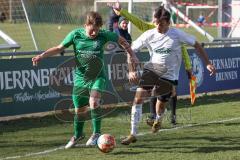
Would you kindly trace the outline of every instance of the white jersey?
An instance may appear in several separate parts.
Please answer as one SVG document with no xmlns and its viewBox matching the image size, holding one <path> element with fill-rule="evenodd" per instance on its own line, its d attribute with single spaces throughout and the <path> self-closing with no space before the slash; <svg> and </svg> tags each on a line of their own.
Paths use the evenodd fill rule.
<svg viewBox="0 0 240 160">
<path fill-rule="evenodd" d="M 169 30 L 164 34 L 159 33 L 156 28 L 144 32 L 137 40 L 135 40 L 132 44 L 132 49 L 136 52 L 140 50 L 141 48 L 146 47 L 148 48 L 150 56 L 150 58 L 149 62 L 156 64 L 159 64 L 166 67 L 167 68 L 167 72 L 162 75 L 161 77 L 171 80 L 178 80 L 180 67 L 181 66 L 182 58 L 181 45 L 184 43 L 192 46 L 196 43 L 195 37 L 192 36 L 176 28 L 169 28 Z"/>
</svg>

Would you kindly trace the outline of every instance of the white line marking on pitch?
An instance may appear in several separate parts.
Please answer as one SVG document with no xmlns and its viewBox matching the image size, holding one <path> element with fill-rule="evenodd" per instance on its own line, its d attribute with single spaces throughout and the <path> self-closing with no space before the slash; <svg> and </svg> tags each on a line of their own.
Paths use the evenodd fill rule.
<svg viewBox="0 0 240 160">
<path fill-rule="evenodd" d="M 193 124 L 191 124 L 183 126 L 175 127 L 176 128 L 163 129 L 159 130 L 159 132 L 163 132 L 168 131 L 181 129 L 194 127 L 199 126 L 205 125 L 209 124 L 220 123 L 228 122 L 238 120 L 240 119 L 240 117 L 236 117 L 236 118 L 229 119 L 217 121 L 213 121 L 205 123 Z M 33 153 L 29 153 L 21 156 L 17 156 L 7 157 L 0 159 L 1 160 L 17 159 L 27 157 L 40 155 L 44 155 L 49 153 L 64 149 L 64 146 L 61 146 L 54 149 L 51 149 L 40 152 Z M 138 136 L 142 136 L 152 133 L 150 132 L 142 132 L 144 133 L 139 133 Z M 77 147 L 83 147 L 86 145 L 84 144 L 78 144 Z"/>
</svg>

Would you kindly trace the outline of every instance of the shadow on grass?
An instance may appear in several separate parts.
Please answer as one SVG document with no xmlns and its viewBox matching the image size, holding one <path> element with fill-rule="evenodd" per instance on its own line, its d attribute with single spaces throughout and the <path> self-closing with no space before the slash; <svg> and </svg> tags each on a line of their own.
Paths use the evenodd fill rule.
<svg viewBox="0 0 240 160">
<path fill-rule="evenodd" d="M 215 146 L 213 147 L 200 147 L 193 151 L 193 152 L 204 153 L 210 153 L 217 152 L 222 151 L 220 152 L 231 151 L 239 151 L 240 149 L 240 147 L 239 146 L 233 147 L 228 146 L 224 146 L 218 147 L 220 146 Z"/>
<path fill-rule="evenodd" d="M 0 135 L 4 133 L 31 129 L 33 128 L 37 128 L 54 126 L 59 124 L 63 124 L 67 123 L 58 119 L 53 115 L 49 115 L 49 116 L 33 118 L 25 118 L 14 120 L 2 122 L 0 122 Z M 215 104 L 222 103 L 239 101 L 240 93 L 240 92 L 238 93 L 228 94 L 224 94 L 207 96 L 203 96 L 199 98 L 198 97 L 194 106 L 198 107 L 196 106 L 207 104 Z M 112 110 L 114 111 L 104 117 L 116 117 L 120 115 L 122 113 L 124 113 L 124 116 L 130 117 L 131 107 L 127 106 L 126 107 L 122 107 L 114 109 Z M 189 104 L 190 100 L 189 99 L 185 99 L 183 100 L 179 100 L 178 103 L 179 108 L 183 108 L 187 105 Z M 146 113 L 149 111 L 148 104 L 145 104 L 143 108 L 143 112 Z M 227 125 L 235 125 L 231 123 Z M 235 124 L 238 125 L 238 123 Z"/>
<path fill-rule="evenodd" d="M 0 122 L 0 134 L 10 132 L 14 132 L 18 131 L 31 129 L 34 128 L 38 128 L 45 127 L 54 126 L 58 124 L 62 124 L 64 123 L 58 120 L 53 116 L 44 116 L 46 117 L 28 118 L 24 118 L 15 120 Z"/>
<path fill-rule="evenodd" d="M 50 142 L 52 143 L 46 142 L 37 142 L 33 140 L 31 141 L 18 141 L 14 142 L 14 144 L 11 142 L 12 143 L 6 142 L 2 144 L 0 144 L 0 148 L 9 148 L 7 147 L 16 148 L 27 148 L 25 147 L 38 148 L 40 149 L 45 148 L 56 148 L 56 146 L 60 146 L 64 144 L 62 144 L 62 141 L 58 140 L 60 141 Z"/>
<path fill-rule="evenodd" d="M 208 146 L 204 147 L 200 146 L 194 146 L 194 144 L 190 145 L 188 145 L 182 144 L 181 146 L 177 146 L 173 145 L 171 146 L 157 145 L 159 146 L 146 145 L 132 146 L 132 148 L 139 148 L 149 150 L 148 154 L 149 153 L 151 152 L 154 153 L 158 152 L 167 153 L 203 153 L 211 153 L 218 152 L 235 151 L 239 151 L 240 149 L 240 147 L 238 146 L 216 146 L 218 145 L 212 146 Z M 130 151 L 128 152 L 125 153 L 128 154 L 133 153 Z M 141 152 L 142 151 L 139 151 L 139 155 Z M 210 143 L 209 145 L 211 145 Z"/>
<path fill-rule="evenodd" d="M 240 137 L 230 137 L 224 138 L 226 137 L 220 137 L 213 139 L 207 136 L 202 136 L 200 137 L 188 137 L 180 138 L 160 139 L 162 138 L 156 139 L 154 138 L 149 141 L 145 140 L 147 141 L 138 142 L 139 144 L 130 145 L 129 147 L 137 149 L 137 148 L 141 148 L 141 151 L 145 149 L 153 152 L 178 153 L 195 153 L 193 152 L 200 153 L 211 153 L 216 152 L 235 151 L 239 151 L 240 149 L 239 143 L 235 143 L 240 141 Z M 196 141 L 204 141 L 204 144 L 203 142 L 199 143 Z"/>
<path fill-rule="evenodd" d="M 202 105 L 206 105 L 215 104 L 231 102 L 240 102 L 239 96 L 240 98 L 240 92 L 236 92 L 238 93 L 226 94 L 211 95 L 207 95 L 207 94 L 196 98 L 195 104 L 192 106 L 195 107 Z M 190 101 L 190 99 L 186 98 L 188 99 L 180 100 L 179 99 L 178 103 L 179 108 L 182 108 L 186 106 L 186 105 L 191 106 Z"/>
<path fill-rule="evenodd" d="M 152 151 L 151 150 L 147 151 L 131 151 L 135 149 L 134 148 L 128 151 L 116 151 L 111 154 L 116 155 L 134 155 L 147 153 L 151 153 Z"/>
<path fill-rule="evenodd" d="M 159 152 L 164 152 L 169 153 L 173 152 L 184 153 L 191 153 L 195 152 L 200 153 L 211 153 L 218 152 L 235 151 L 239 151 L 240 149 L 240 137 L 237 130 L 231 131 L 233 132 L 228 131 L 229 133 L 230 134 L 226 134 L 223 130 L 220 134 L 216 130 L 216 133 L 206 133 L 204 132 L 208 130 L 208 128 L 202 132 L 201 133 L 201 129 L 199 129 L 199 133 L 196 132 L 198 130 L 195 126 L 194 128 L 194 132 L 192 130 L 188 135 L 187 133 L 174 136 L 174 134 L 166 135 L 168 136 L 167 138 L 165 134 L 161 136 L 161 133 L 159 133 L 154 136 L 149 136 L 139 137 L 138 143 L 131 145 L 132 148 L 141 148 L 141 149 L 145 148 L 148 150 L 156 150 Z M 212 128 L 216 128 L 218 126 L 218 122 L 213 124 L 201 125 L 201 127 L 206 126 L 208 126 Z M 233 125 L 227 125 L 223 124 L 226 126 L 230 126 L 234 128 L 239 127 L 240 123 L 228 123 Z M 193 133 L 195 132 L 197 133 L 195 134 Z M 228 130 L 228 128 L 225 129 Z"/>
</svg>

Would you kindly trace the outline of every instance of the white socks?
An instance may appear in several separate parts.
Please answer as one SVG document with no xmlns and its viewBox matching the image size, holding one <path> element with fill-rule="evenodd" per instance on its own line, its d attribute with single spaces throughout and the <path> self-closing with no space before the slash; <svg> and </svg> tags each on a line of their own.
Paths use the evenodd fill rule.
<svg viewBox="0 0 240 160">
<path fill-rule="evenodd" d="M 163 112 L 159 114 L 161 115 L 157 114 L 155 120 L 157 121 L 161 121 L 163 118 L 167 110 L 168 109 L 164 109 L 164 111 L 161 111 Z"/>
<path fill-rule="evenodd" d="M 163 114 L 158 115 L 157 113 L 156 117 L 156 121 L 160 121 L 162 119 L 163 115 Z"/>
<path fill-rule="evenodd" d="M 142 116 L 142 104 L 136 104 L 132 106 L 131 115 L 131 135 L 136 136 L 137 132 L 137 128 Z"/>
</svg>

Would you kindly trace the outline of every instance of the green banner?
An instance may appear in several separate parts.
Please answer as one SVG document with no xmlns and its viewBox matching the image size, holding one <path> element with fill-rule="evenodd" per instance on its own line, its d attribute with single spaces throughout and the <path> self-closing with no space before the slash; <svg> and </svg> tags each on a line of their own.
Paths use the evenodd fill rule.
<svg viewBox="0 0 240 160">
<path fill-rule="evenodd" d="M 61 56 L 57 57 L 52 57 L 42 60 L 40 64 L 36 67 L 32 66 L 31 58 L 11 59 L 13 60 L 2 59 L 0 65 L 0 117 L 5 116 L 16 115 L 49 111 L 53 111 L 56 109 L 68 109 L 71 105 L 65 106 L 59 106 L 60 102 L 71 99 L 72 86 L 73 82 L 73 76 L 72 72 L 75 66 L 75 62 L 73 56 Z M 114 104 L 125 101 L 131 101 L 133 98 L 134 92 L 127 90 L 129 83 L 126 75 L 128 71 L 127 70 L 126 57 L 124 53 L 122 54 L 119 53 L 115 54 L 106 54 L 105 57 L 107 80 L 107 90 L 103 93 L 103 104 Z"/>
<path fill-rule="evenodd" d="M 51 111 L 54 109 L 54 105 L 61 99 L 64 97 L 61 94 L 50 87 L 50 83 L 56 81 L 57 77 L 50 77 L 49 75 L 54 73 L 57 66 L 64 62 L 68 57 L 52 57 L 43 60 L 37 67 L 32 67 L 32 62 L 30 58 L 24 58 L 8 60 L 4 59 L 0 60 L 0 107 L 0 116 L 12 115 L 16 115 L 30 113 L 38 112 Z M 72 84 L 72 78 L 73 77 L 69 76 L 63 80 L 68 84 Z M 63 68 L 62 71 L 65 72 L 70 72 Z"/>
<path fill-rule="evenodd" d="M 41 62 L 37 67 L 33 67 L 31 58 L 7 59 L 0 59 L 0 117 L 7 116 L 24 114 L 51 111 L 58 109 L 69 109 L 70 104 L 61 106 L 62 102 L 71 100 L 71 96 L 73 80 L 73 76 L 72 72 L 75 66 L 75 62 L 73 56 L 59 56 L 55 57 L 50 57 L 43 60 Z M 107 90 L 102 95 L 103 105 L 108 104 L 115 104 L 119 102 L 127 102 L 132 101 L 134 96 L 136 87 L 129 84 L 127 75 L 128 73 L 126 61 L 126 54 L 114 44 L 110 44 L 108 49 L 106 49 L 105 60 L 105 65 L 108 82 L 107 83 Z M 147 59 L 148 54 L 142 54 L 141 59 Z"/>
</svg>

